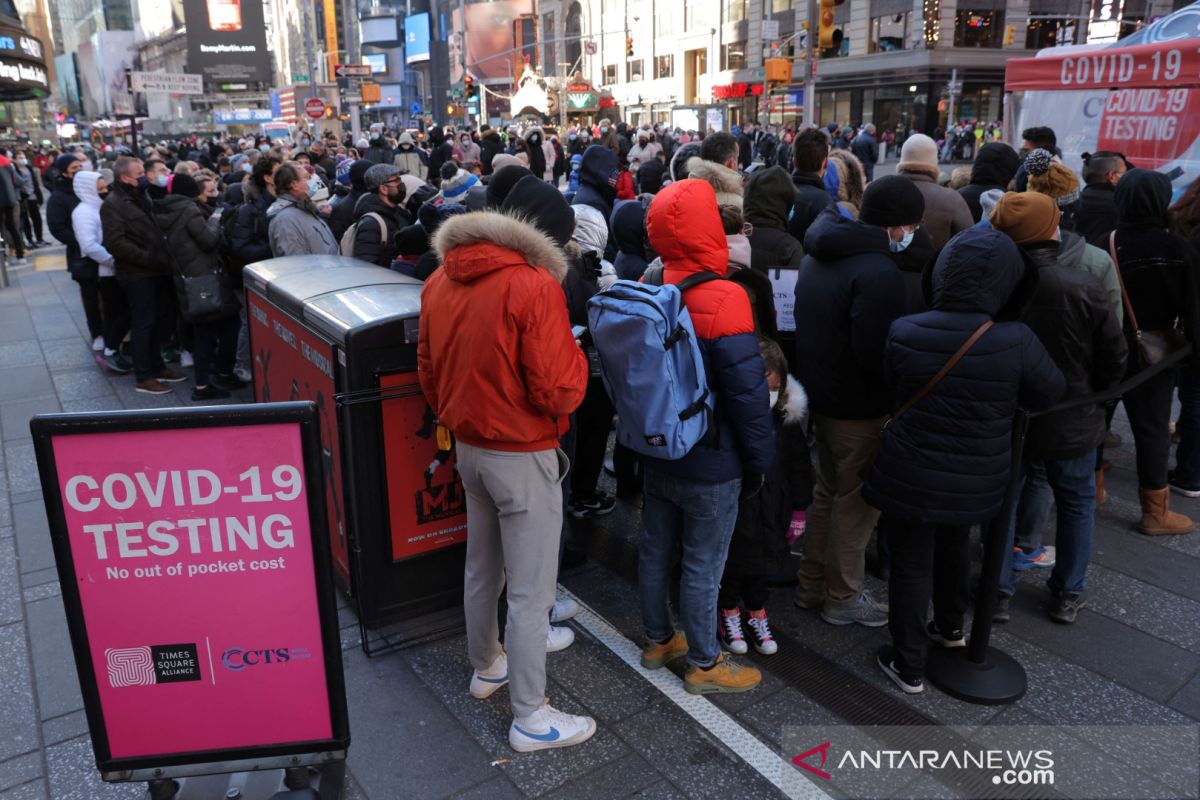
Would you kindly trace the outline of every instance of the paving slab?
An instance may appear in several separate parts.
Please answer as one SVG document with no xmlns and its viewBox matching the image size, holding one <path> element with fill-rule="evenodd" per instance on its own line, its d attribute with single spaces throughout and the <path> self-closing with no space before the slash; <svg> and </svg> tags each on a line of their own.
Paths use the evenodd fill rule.
<svg viewBox="0 0 1200 800">
<path fill-rule="evenodd" d="M 5 444 L 4 451 L 5 465 L 9 491 L 14 495 L 24 492 L 40 491 L 41 485 L 32 441 Z"/>
<path fill-rule="evenodd" d="M 109 380 L 103 372 L 93 366 L 85 369 L 77 369 L 52 373 L 52 379 L 55 385 L 58 397 L 63 400 L 77 400 L 95 398 L 109 399 L 115 407 L 116 397 Z"/>
<path fill-rule="evenodd" d="M 24 626 L 18 623 L 0 627 L 0 720 L 4 721 L 0 726 L 0 762 L 36 750 L 40 747 L 33 691 L 29 673 L 29 657 Z"/>
<path fill-rule="evenodd" d="M 43 776 L 43 763 L 41 751 L 34 750 L 23 755 L 0 762 L 0 792 L 27 783 Z"/>
<path fill-rule="evenodd" d="M 60 404 L 57 396 L 50 394 L 42 397 L 10 401 L 0 404 L 0 433 L 6 443 L 30 440 L 31 436 L 29 425 L 30 419 L 37 414 L 60 411 Z"/>
<path fill-rule="evenodd" d="M 21 603 L 21 588 L 19 577 L 14 538 L 0 539 L 0 625 L 5 625 L 23 620 L 23 613 Z"/>
<path fill-rule="evenodd" d="M 41 366 L 45 363 L 44 357 L 40 346 L 36 339 L 31 339 L 24 341 L 5 341 L 0 344 L 0 368 Z M 6 319 L 10 313 L 7 306 L 0 316 Z M 4 296 L 0 292 L 0 297 Z"/>
<path fill-rule="evenodd" d="M 40 499 L 14 504 L 13 509 L 14 526 L 16 533 L 17 552 L 21 574 L 46 570 L 52 570 L 55 565 L 52 542 L 44 504 Z M 51 579 L 56 580 L 58 575 L 55 571 Z"/>
<path fill-rule="evenodd" d="M 1196 674 L 1180 689 L 1171 698 L 1168 702 L 1169 707 L 1200 721 L 1200 674 Z"/>
<path fill-rule="evenodd" d="M 11 400 L 36 398 L 54 393 L 54 385 L 44 364 L 15 366 L 5 369 L 4 380 L 0 382 L 0 402 Z M 4 337 L 3 326 L 8 323 L 0 322 L 0 340 Z"/>
<path fill-rule="evenodd" d="M 5 791 L 0 793 L 0 800 L 48 800 L 49 796 L 45 779 L 37 779 L 28 783 Z"/>
<path fill-rule="evenodd" d="M 144 800 L 146 793 L 145 783 L 112 784 L 101 781 L 89 739 L 84 736 L 46 748 L 46 758 L 49 769 L 49 781 L 52 800 Z"/>
<path fill-rule="evenodd" d="M 76 738 L 82 735 L 89 734 L 85 712 L 80 709 L 57 717 L 46 719 L 42 722 L 43 739 L 46 745 L 50 745 Z"/>
<path fill-rule="evenodd" d="M 90 342 L 82 342 L 76 339 L 67 339 L 43 341 L 41 345 L 46 365 L 53 372 L 58 370 L 88 367 L 100 373 L 101 369 L 97 364 L 95 360 L 97 353 L 91 349 Z"/>
<path fill-rule="evenodd" d="M 57 717 L 84 708 L 62 602 L 58 597 L 26 604 L 25 610 L 37 683 L 37 698 L 42 719 Z"/>
</svg>

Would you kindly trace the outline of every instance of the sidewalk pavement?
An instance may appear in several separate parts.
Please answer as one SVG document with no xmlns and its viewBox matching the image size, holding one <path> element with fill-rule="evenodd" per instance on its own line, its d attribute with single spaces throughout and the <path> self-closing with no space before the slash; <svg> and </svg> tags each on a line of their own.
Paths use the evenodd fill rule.
<svg viewBox="0 0 1200 800">
<path fill-rule="evenodd" d="M 460 634 L 371 660 L 362 655 L 354 614 L 339 595 L 352 740 L 345 779 L 345 798 L 593 798 L 774 797 L 781 793 L 749 763 L 757 747 L 783 757 L 771 769 L 794 772 L 782 748 L 787 725 L 938 723 L 979 726 L 1014 724 L 1197 724 L 1200 712 L 1200 534 L 1150 540 L 1131 531 L 1138 515 L 1131 435 L 1121 413 L 1114 427 L 1127 444 L 1108 452 L 1115 465 L 1107 480 L 1111 501 L 1099 511 L 1087 606 L 1073 627 L 1058 626 L 1046 619 L 1045 572 L 1024 573 L 1009 625 L 997 628 L 992 643 L 1020 660 L 1029 674 L 1029 693 L 1007 708 L 967 705 L 929 688 L 923 696 L 902 697 L 874 665 L 875 648 L 887 640 L 886 629 L 835 628 L 792 606 L 790 589 L 773 589 L 770 610 L 782 647 L 780 656 L 750 658 L 765 670 L 763 685 L 751 693 L 701 701 L 689 711 L 622 659 L 640 633 L 634 574 L 640 511 L 622 502 L 611 516 L 575 526 L 573 535 L 591 552 L 587 564 L 564 573 L 561 582 L 606 622 L 582 614 L 574 646 L 548 657 L 549 697 L 561 709 L 596 716 L 600 732 L 583 747 L 519 755 L 507 747 L 507 692 L 479 702 L 469 697 L 465 640 Z M 134 393 L 131 378 L 105 375 L 94 363 L 76 288 L 63 269 L 61 251 L 37 252 L 30 266 L 9 269 L 13 284 L 0 297 L 0 665 L 0 800 L 144 797 L 144 785 L 103 785 L 95 769 L 66 627 L 28 427 L 33 413 L 190 405 L 189 383 L 162 397 Z M 1200 516 L 1200 502 L 1172 499 L 1175 508 Z M 245 389 L 228 402 L 250 402 Z M 959 796 L 940 784 L 937 797 Z"/>
</svg>

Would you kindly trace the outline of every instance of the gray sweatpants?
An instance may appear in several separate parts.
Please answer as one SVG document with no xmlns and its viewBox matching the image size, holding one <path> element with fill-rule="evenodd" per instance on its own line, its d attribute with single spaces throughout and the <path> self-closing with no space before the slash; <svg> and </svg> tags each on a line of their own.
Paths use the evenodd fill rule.
<svg viewBox="0 0 1200 800">
<path fill-rule="evenodd" d="M 484 670 L 491 666 L 501 649 L 496 605 L 507 575 L 508 610 L 505 647 L 508 659 L 510 701 L 515 718 L 526 717 L 542 705 L 547 677 L 545 670 L 548 615 L 555 599 L 559 546 L 563 510 L 560 485 L 570 465 L 562 449 L 518 453 L 477 448 L 459 441 L 457 445 L 457 466 L 467 494 L 468 535 L 465 572 L 464 606 L 469 658 L 473 669 Z"/>
</svg>

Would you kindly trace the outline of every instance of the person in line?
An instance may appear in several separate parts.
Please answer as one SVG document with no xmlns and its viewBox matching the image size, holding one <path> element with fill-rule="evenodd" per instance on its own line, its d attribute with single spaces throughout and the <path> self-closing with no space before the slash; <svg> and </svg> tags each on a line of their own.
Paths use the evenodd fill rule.
<svg viewBox="0 0 1200 800">
<path fill-rule="evenodd" d="M 905 279 L 891 255 L 909 246 L 925 213 L 924 197 L 914 182 L 900 175 L 880 177 L 867 188 L 859 221 L 847 219 L 836 209 L 825 209 L 807 231 L 795 292 L 795 373 L 809 396 L 817 454 L 817 476 L 813 505 L 807 516 L 806 552 L 799 569 L 795 605 L 808 609 L 820 608 L 822 620 L 835 625 L 859 624 L 877 628 L 887 624 L 887 604 L 876 601 L 864 586 L 864 554 L 879 513 L 862 499 L 862 480 L 877 448 L 884 419 L 894 407 L 883 371 L 885 341 L 892 322 L 907 312 Z"/>
<path fill-rule="evenodd" d="M 399 232 L 412 222 L 402 207 L 405 191 L 401 180 L 402 168 L 386 164 L 376 164 L 366 170 L 363 180 L 366 192 L 356 204 L 355 215 L 356 227 L 352 251 L 354 257 L 388 269 L 399 254 L 397 239 Z"/>
<path fill-rule="evenodd" d="M 44 201 L 41 181 L 37 170 L 30 165 L 27 152 L 18 150 L 14 157 L 14 165 L 21 197 L 21 223 L 25 238 L 31 247 L 43 247 L 47 245 L 43 235 L 43 222 L 41 212 L 41 206 Z"/>
<path fill-rule="evenodd" d="M 1010 236 L 1038 272 L 1037 289 L 1019 319 L 1033 330 L 1065 377 L 1064 402 L 1107 390 L 1118 384 L 1125 373 L 1127 349 L 1119 320 L 1099 279 L 1061 262 L 1059 210 L 1053 199 L 1038 192 L 1010 193 L 1000 199 L 990 217 L 993 228 Z M 1094 534 L 1097 485 L 1094 474 L 1097 450 L 1107 430 L 1104 404 L 1093 404 L 1033 418 L 1026 436 L 1025 463 L 1036 467 L 1051 492 L 1058 511 L 1055 559 L 1047 584 L 1054 598 L 1049 617 L 1058 622 L 1071 624 L 1085 603 L 1086 573 Z M 1015 563 L 1023 549 L 1016 543 L 1039 538 L 1041 531 L 1017 529 L 1023 520 L 1014 513 L 1000 586 L 1001 603 L 996 612 L 1003 618 L 1016 587 Z M 1023 476 L 1017 475 L 1017 493 L 1021 497 Z"/>
<path fill-rule="evenodd" d="M 904 175 L 912 180 L 924 198 L 925 214 L 920 223 L 930 234 L 936 251 L 944 247 L 951 237 L 973 225 L 974 221 L 967 203 L 957 191 L 938 185 L 939 170 L 936 144 L 925 134 L 912 134 L 905 142 L 901 150 L 901 157 L 896 173 Z"/>
<path fill-rule="evenodd" d="M 806 128 L 797 135 L 793 142 L 794 158 L 792 181 L 796 188 L 795 204 L 789 219 L 788 232 L 799 242 L 803 244 L 808 230 L 820 213 L 835 203 L 824 187 L 823 178 L 827 169 L 830 149 L 829 140 L 824 131 L 816 128 Z"/>
<path fill-rule="evenodd" d="M 875 137 L 876 129 L 873 124 L 867 123 L 851 143 L 850 150 L 862 164 L 867 182 L 874 180 L 874 167 L 879 157 L 879 147 Z"/>
<path fill-rule="evenodd" d="M 1081 193 L 1077 230 L 1090 244 L 1107 250 L 1107 236 L 1118 226 L 1119 214 L 1115 200 L 1115 188 L 1128 169 L 1127 163 L 1121 154 L 1109 150 L 1085 155 L 1082 175 L 1085 185 Z"/>
<path fill-rule="evenodd" d="M 513 717 L 509 732 L 510 747 L 522 752 L 580 744 L 596 732 L 595 720 L 555 710 L 546 699 L 546 654 L 548 617 L 554 604 L 563 510 L 561 486 L 570 464 L 557 444 L 584 396 L 588 378 L 587 359 L 572 335 L 561 283 L 569 268 L 562 249 L 570 239 L 575 219 L 561 194 L 552 191 L 530 223 L 494 210 L 457 215 L 440 224 L 433 243 L 442 264 L 424 283 L 417 356 L 419 381 L 432 410 L 456 437 L 458 468 L 467 496 L 468 537 L 464 583 L 464 602 L 469 658 L 474 671 L 470 684 L 471 696 L 483 699 L 508 684 Z M 508 606 L 505 647 L 499 641 L 497 602 L 506 583 Z"/>
<path fill-rule="evenodd" d="M 274 187 L 277 198 L 267 211 L 269 240 L 272 254 L 276 257 L 291 255 L 339 255 L 339 245 L 327 223 L 317 209 L 311 198 L 320 188 L 319 179 L 314 176 L 310 177 L 302 167 L 293 163 L 285 163 L 276 170 L 274 177 Z"/>
<path fill-rule="evenodd" d="M 159 339 L 159 331 L 171 305 L 166 295 L 171 292 L 169 247 L 153 216 L 153 206 L 146 193 L 149 185 L 144 165 L 138 158 L 122 155 L 114 161 L 113 170 L 116 182 L 103 202 L 100 212 L 104 247 L 113 255 L 115 276 L 129 303 L 132 331 L 131 350 L 136 381 L 135 390 L 142 393 L 161 395 L 172 391 L 166 384 L 186 381 L 186 375 L 165 366 Z"/>
<path fill-rule="evenodd" d="M 888 427 L 863 489 L 864 500 L 882 513 L 890 545 L 889 626 L 892 642 L 879 648 L 875 662 L 905 694 L 922 693 L 926 655 L 930 640 L 942 647 L 964 647 L 963 619 L 967 605 L 970 526 L 990 523 L 1001 511 L 1009 479 L 1013 420 L 1018 408 L 1041 409 L 1059 399 L 1065 379 L 1033 332 L 1015 318 L 1033 282 L 1014 242 L 999 231 L 977 228 L 955 238 L 940 254 L 932 272 L 932 310 L 896 320 L 891 326 L 883 361 L 896 408 L 915 399 L 915 404 Z M 979 336 L 944 378 L 930 387 L 931 380 L 968 341 Z M 935 619 L 926 623 L 931 597 Z"/>
<path fill-rule="evenodd" d="M 797 192 L 786 170 L 777 165 L 754 171 L 748 179 L 744 190 L 743 207 L 745 219 L 752 227 L 749 239 L 751 250 L 751 267 L 764 273 L 771 267 L 798 267 L 804 255 L 801 243 L 788 232 L 788 216 L 794 206 Z"/>
<path fill-rule="evenodd" d="M 673 461 L 644 457 L 644 532 L 639 545 L 639 590 L 645 635 L 641 664 L 654 670 L 686 654 L 685 690 L 699 694 L 749 691 L 762 681 L 758 669 L 737 663 L 721 653 L 715 630 L 718 585 L 736 520 L 738 498 L 757 495 L 774 459 L 774 436 L 768 390 L 751 306 L 745 290 L 729 281 L 709 280 L 682 291 L 704 359 L 708 388 L 715 398 L 715 440 L 698 443 L 685 457 Z M 677 284 L 699 271 L 725 275 L 729 254 L 714 189 L 706 182 L 688 178 L 665 187 L 651 204 L 646 222 L 651 244 L 662 259 L 664 284 Z M 682 631 L 675 630 L 668 600 L 671 572 L 681 558 L 680 614 Z"/>
<path fill-rule="evenodd" d="M 1001 142 L 992 142 L 984 145 L 978 153 L 974 162 L 970 169 L 970 182 L 957 190 L 965 200 L 975 223 L 985 218 L 980 200 L 983 194 L 994 189 L 1006 191 L 1021 162 L 1021 157 L 1008 145 Z"/>
<path fill-rule="evenodd" d="M 100 173 L 76 169 L 72 174 L 73 196 L 79 199 L 71 214 L 72 240 L 79 251 L 76 257 L 91 262 L 83 266 L 96 273 L 96 290 L 103 307 L 101 347 L 94 358 L 101 367 L 115 374 L 127 374 L 133 370 L 133 363 L 118 351 L 130 328 L 130 317 L 128 303 L 115 277 L 113 257 L 103 245 L 100 211 L 104 199 L 109 191 L 106 183 Z"/>
<path fill-rule="evenodd" d="M 73 213 L 80 201 L 75 192 L 73 180 L 74 175 L 84 168 L 84 162 L 73 153 L 65 153 L 55 159 L 53 167 L 57 175 L 54 179 L 50 196 L 46 205 L 46 222 L 52 236 L 66 246 L 67 267 L 73 280 L 79 285 L 80 297 L 93 350 L 101 355 L 105 348 L 104 331 L 106 327 L 95 261 L 86 259 L 81 253 L 80 246 L 74 232 Z M 98 203 L 96 210 L 98 220 Z"/>
</svg>

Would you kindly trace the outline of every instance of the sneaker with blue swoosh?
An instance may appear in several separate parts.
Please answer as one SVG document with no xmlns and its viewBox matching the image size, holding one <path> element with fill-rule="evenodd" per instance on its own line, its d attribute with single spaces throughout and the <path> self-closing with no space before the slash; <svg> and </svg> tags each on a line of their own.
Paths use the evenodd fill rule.
<svg viewBox="0 0 1200 800">
<path fill-rule="evenodd" d="M 475 670 L 470 683 L 469 691 L 472 697 L 479 699 L 485 699 L 509 682 L 506 655 L 502 650 L 488 669 L 483 671 Z"/>
<path fill-rule="evenodd" d="M 509 731 L 509 742 L 511 747 L 518 752 L 532 752 L 545 749 L 571 746 L 584 742 L 593 736 L 597 728 L 595 720 L 590 717 L 573 715 L 554 709 L 547 701 L 533 713 L 523 718 L 514 719 Z"/>
</svg>

